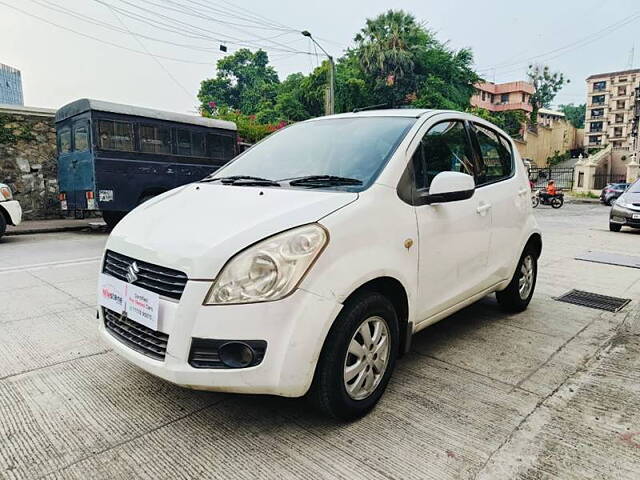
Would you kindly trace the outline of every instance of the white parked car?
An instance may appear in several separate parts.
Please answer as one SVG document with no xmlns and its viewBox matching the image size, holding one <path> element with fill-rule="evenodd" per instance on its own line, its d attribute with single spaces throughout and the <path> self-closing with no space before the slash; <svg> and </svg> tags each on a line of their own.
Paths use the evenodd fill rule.
<svg viewBox="0 0 640 480">
<path fill-rule="evenodd" d="M 493 292 L 505 310 L 524 311 L 533 296 L 542 244 L 540 231 L 532 214 L 527 173 L 512 141 L 502 130 L 474 116 L 460 112 L 405 109 L 340 114 L 294 124 L 268 137 L 204 180 L 172 190 L 136 208 L 112 231 L 106 246 L 99 289 L 101 334 L 115 351 L 148 372 L 175 383 L 197 389 L 297 397 L 307 394 L 323 412 L 340 419 L 351 419 L 366 414 L 382 396 L 398 357 L 410 347 L 411 335 Z"/>
<path fill-rule="evenodd" d="M 0 183 L 0 237 L 2 237 L 6 231 L 7 224 L 16 226 L 21 223 L 22 215 L 22 210 L 19 202 L 13 199 L 12 192 L 8 185 Z"/>
</svg>

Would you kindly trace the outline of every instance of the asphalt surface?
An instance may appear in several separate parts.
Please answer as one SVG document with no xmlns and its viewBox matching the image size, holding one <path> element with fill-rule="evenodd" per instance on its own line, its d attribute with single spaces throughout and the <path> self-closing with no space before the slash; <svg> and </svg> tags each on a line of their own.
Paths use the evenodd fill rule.
<svg viewBox="0 0 640 480">
<path fill-rule="evenodd" d="M 395 375 L 378 407 L 368 417 L 350 424 L 338 424 L 318 416 L 302 400 L 197 392 L 176 387 L 137 369 L 107 349 L 96 336 L 95 293 L 100 254 L 107 235 L 89 231 L 7 237 L 0 240 L 0 479 L 52 478 L 154 478 L 310 478 L 386 479 L 521 478 L 588 478 L 637 479 L 640 475 L 640 330 L 640 270 L 573 260 L 576 255 L 590 250 L 639 255 L 640 232 L 608 232 L 608 208 L 597 205 L 570 204 L 557 211 L 543 206 L 535 210 L 545 234 L 537 291 L 528 311 L 517 315 L 504 315 L 491 296 L 416 335 L 411 352 L 399 362 Z M 574 288 L 634 299 L 622 312 L 611 313 L 558 302 L 552 298 Z"/>
</svg>

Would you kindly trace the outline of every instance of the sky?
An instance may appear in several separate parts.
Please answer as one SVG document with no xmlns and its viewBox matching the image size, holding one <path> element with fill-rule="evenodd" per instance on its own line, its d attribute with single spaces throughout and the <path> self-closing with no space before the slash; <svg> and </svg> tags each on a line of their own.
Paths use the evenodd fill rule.
<svg viewBox="0 0 640 480">
<path fill-rule="evenodd" d="M 86 97 L 185 113 L 196 113 L 198 103 L 196 96 L 201 80 L 215 76 L 215 63 L 222 55 L 220 44 L 226 45 L 228 55 L 245 46 L 265 48 L 281 79 L 294 72 L 308 73 L 322 61 L 322 55 L 299 31 L 307 29 L 332 56 L 339 57 L 368 18 L 372 18 L 391 8 L 410 12 L 453 49 L 472 48 L 476 70 L 488 81 L 504 82 L 526 79 L 527 65 L 533 62 L 548 64 L 552 70 L 562 72 L 571 81 L 557 96 L 554 103 L 585 103 L 586 97 L 585 78 L 592 74 L 640 67 L 640 3 L 634 0 L 539 0 L 535 2 L 439 0 L 364 0 L 311 2 L 307 1 L 207 0 L 0 0 L 0 62 L 21 69 L 25 104 L 36 107 L 58 108 L 76 99 Z"/>
</svg>

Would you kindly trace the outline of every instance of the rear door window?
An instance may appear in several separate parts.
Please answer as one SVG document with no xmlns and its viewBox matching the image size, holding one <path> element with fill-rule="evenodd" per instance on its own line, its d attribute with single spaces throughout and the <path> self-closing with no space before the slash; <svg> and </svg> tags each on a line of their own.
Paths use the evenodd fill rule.
<svg viewBox="0 0 640 480">
<path fill-rule="evenodd" d="M 192 155 L 191 132 L 188 130 L 181 129 L 177 129 L 176 131 L 177 155 L 190 156 Z"/>
<path fill-rule="evenodd" d="M 479 186 L 509 178 L 513 172 L 513 157 L 511 151 L 510 143 L 503 137 L 492 130 L 478 124 L 474 124 L 474 129 L 478 144 L 480 156 L 476 174 L 476 185 Z"/>
<path fill-rule="evenodd" d="M 132 124 L 128 122 L 115 121 L 109 120 L 98 120 L 98 135 L 100 148 L 106 150 L 129 151 L 133 151 L 133 139 Z"/>
<path fill-rule="evenodd" d="M 86 121 L 74 122 L 73 133 L 74 151 L 81 152 L 89 150 L 89 132 L 88 125 Z"/>
<path fill-rule="evenodd" d="M 59 129 L 58 134 L 58 147 L 61 154 L 69 153 L 71 150 L 71 131 L 70 127 L 66 126 Z"/>
</svg>

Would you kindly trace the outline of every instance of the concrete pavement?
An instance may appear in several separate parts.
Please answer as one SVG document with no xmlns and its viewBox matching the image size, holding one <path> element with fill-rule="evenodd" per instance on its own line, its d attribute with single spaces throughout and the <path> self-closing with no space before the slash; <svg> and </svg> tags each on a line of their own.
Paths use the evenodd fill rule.
<svg viewBox="0 0 640 480">
<path fill-rule="evenodd" d="M 439 479 L 470 478 L 636 478 L 640 467 L 640 404 L 638 299 L 640 295 L 640 270 L 576 261 L 574 255 L 590 249 L 631 254 L 637 250 L 640 232 L 609 233 L 606 206 L 570 204 L 557 211 L 545 206 L 535 210 L 545 234 L 537 291 L 529 310 L 519 315 L 504 315 L 491 296 L 416 335 L 410 354 L 401 360 L 383 400 L 370 416 L 345 426 L 320 418 L 300 400 L 197 392 L 175 387 L 132 366 L 105 348 L 96 336 L 95 289 L 100 252 L 107 236 L 93 231 L 3 238 L 0 242 L 0 478 L 40 478 L 388 478 Z M 634 299 L 630 306 L 615 314 L 557 302 L 552 298 L 573 288 Z"/>
</svg>

